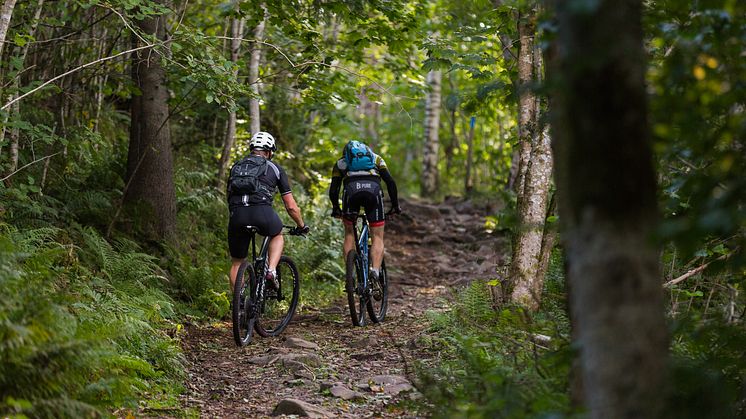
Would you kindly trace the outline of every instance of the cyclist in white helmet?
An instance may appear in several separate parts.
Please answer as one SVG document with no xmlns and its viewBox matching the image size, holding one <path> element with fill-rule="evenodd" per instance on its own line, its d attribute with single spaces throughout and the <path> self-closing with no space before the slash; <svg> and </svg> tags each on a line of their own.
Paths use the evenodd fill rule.
<svg viewBox="0 0 746 419">
<path fill-rule="evenodd" d="M 269 243 L 267 283 L 272 287 L 277 287 L 276 269 L 284 247 L 284 239 L 282 235 L 283 224 L 272 206 L 274 193 L 279 189 L 286 211 L 297 225 L 295 233 L 306 234 L 309 229 L 304 223 L 300 210 L 292 194 L 286 173 L 279 165 L 271 161 L 273 154 L 276 150 L 275 141 L 272 135 L 266 132 L 256 132 L 249 142 L 250 155 L 235 163 L 231 169 L 227 192 L 230 215 L 228 230 L 228 241 L 232 262 L 230 277 L 232 291 L 238 269 L 248 253 L 249 237 L 246 226 L 256 226 L 260 235 L 271 238 Z"/>
</svg>

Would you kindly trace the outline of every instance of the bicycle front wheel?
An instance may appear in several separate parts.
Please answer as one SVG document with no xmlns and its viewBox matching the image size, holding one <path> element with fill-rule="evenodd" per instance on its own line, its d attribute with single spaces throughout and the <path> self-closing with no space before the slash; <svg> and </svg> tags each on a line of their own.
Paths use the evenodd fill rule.
<svg viewBox="0 0 746 419">
<path fill-rule="evenodd" d="M 240 347 L 247 345 L 251 340 L 254 327 L 255 319 L 253 307 L 254 300 L 252 290 L 254 289 L 255 279 L 254 271 L 252 266 L 245 261 L 240 265 L 235 282 L 233 292 L 233 305 L 232 310 L 233 334 L 236 345 Z"/>
<path fill-rule="evenodd" d="M 367 303 L 367 308 L 371 319 L 374 323 L 378 323 L 384 320 L 386 314 L 388 301 L 388 277 L 385 264 L 383 260 L 377 281 L 371 280 L 370 286 L 371 290 L 371 295 Z"/>
<path fill-rule="evenodd" d="M 260 313 L 255 324 L 255 329 L 262 337 L 275 336 L 281 333 L 291 321 L 297 307 L 299 296 L 299 275 L 298 270 L 293 260 L 286 256 L 282 256 L 276 270 L 276 277 L 279 284 L 279 289 L 274 289 L 266 284 L 264 285 L 264 298 L 260 306 Z"/>
<path fill-rule="evenodd" d="M 363 288 L 363 274 L 361 261 L 356 251 L 352 250 L 347 254 L 346 261 L 346 290 L 350 312 L 352 322 L 354 326 L 364 326 L 365 322 L 365 294 Z"/>
</svg>

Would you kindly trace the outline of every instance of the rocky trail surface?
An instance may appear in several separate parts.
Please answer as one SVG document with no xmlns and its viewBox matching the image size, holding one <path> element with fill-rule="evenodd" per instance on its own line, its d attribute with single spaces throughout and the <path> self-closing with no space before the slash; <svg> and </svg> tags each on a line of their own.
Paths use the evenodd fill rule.
<svg viewBox="0 0 746 419">
<path fill-rule="evenodd" d="M 291 415 L 317 417 L 428 417 L 427 410 L 417 410 L 422 403 L 411 402 L 421 397 L 415 386 L 414 360 L 433 359 L 438 353 L 422 348 L 417 338 L 427 331 L 426 310 L 446 310 L 452 288 L 477 278 L 493 277 L 500 258 L 501 239 L 484 231 L 484 210 L 476 209 L 468 202 L 432 205 L 416 201 L 406 201 L 403 206 L 406 214 L 386 224 L 386 256 L 390 279 L 389 310 L 384 323 L 359 328 L 351 325 L 346 300 L 298 314 L 279 338 L 256 338 L 246 347 L 238 349 L 233 342 L 230 323 L 188 327 L 182 345 L 188 361 L 187 391 L 183 397 L 183 406 L 200 412 L 201 417 L 240 417 L 247 418 Z"/>
</svg>

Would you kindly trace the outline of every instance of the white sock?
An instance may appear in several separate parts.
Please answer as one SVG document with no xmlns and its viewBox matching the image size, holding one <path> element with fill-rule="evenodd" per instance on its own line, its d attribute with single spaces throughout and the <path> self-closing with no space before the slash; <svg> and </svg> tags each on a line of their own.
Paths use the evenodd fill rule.
<svg viewBox="0 0 746 419">
<path fill-rule="evenodd" d="M 370 271 L 376 274 L 377 276 L 379 273 L 380 269 L 370 268 Z"/>
</svg>

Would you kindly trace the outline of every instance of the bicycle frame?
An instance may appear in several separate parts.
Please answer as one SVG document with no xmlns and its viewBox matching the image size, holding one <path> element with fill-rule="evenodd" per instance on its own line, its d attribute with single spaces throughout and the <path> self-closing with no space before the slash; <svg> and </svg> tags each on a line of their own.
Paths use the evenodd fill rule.
<svg viewBox="0 0 746 419">
<path fill-rule="evenodd" d="M 365 217 L 362 217 L 362 227 L 359 236 L 357 230 L 357 221 L 353 225 L 353 230 L 357 251 L 361 261 L 362 266 L 361 267 L 363 282 L 361 291 L 367 289 L 368 285 L 368 276 L 369 256 L 369 247 L 368 243 L 369 233 L 369 226 Z"/>
<path fill-rule="evenodd" d="M 268 255 L 269 237 L 264 237 L 259 253 L 257 257 L 256 244 L 256 230 L 252 228 L 249 228 L 250 236 L 249 241 L 250 239 L 249 245 L 252 250 L 252 261 L 257 279 L 257 283 L 259 290 L 261 293 L 261 301 L 264 297 L 264 283 L 263 279 L 268 267 Z M 277 296 L 278 300 L 283 300 L 282 291 L 282 284 L 277 290 Z"/>
</svg>

